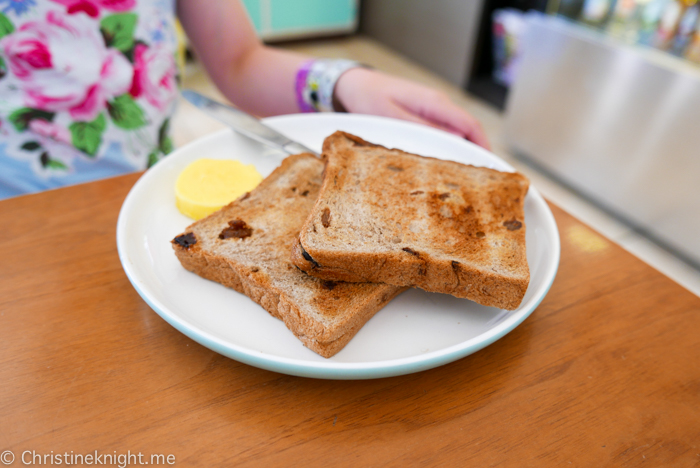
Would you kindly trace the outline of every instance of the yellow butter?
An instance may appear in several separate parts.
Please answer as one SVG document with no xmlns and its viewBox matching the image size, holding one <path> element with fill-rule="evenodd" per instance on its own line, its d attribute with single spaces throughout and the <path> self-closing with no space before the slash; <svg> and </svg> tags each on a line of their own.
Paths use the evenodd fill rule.
<svg viewBox="0 0 700 468">
<path fill-rule="evenodd" d="M 234 160 L 219 160 L 203 158 L 195 161 L 188 165 L 180 174 L 176 182 L 176 206 L 181 213 L 195 220 L 200 219 L 214 212 L 257 186 L 261 182 L 262 177 L 252 164 L 246 165 Z"/>
</svg>

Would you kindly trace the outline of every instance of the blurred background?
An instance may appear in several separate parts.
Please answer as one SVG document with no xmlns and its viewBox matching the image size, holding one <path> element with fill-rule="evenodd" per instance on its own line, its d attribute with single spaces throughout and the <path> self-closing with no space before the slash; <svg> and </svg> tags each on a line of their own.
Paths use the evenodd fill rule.
<svg viewBox="0 0 700 468">
<path fill-rule="evenodd" d="M 260 37 L 269 44 L 321 57 L 354 59 L 381 70 L 438 88 L 481 121 L 495 153 L 527 175 L 544 196 L 700 296 L 700 73 L 700 3 L 696 0 L 395 0 L 242 0 Z M 175 142 L 178 146 L 223 127 L 183 102 L 173 123 Z M 183 85 L 224 101 L 208 78 L 182 35 Z M 560 234 L 578 236 L 582 249 L 591 244 L 579 232 Z"/>
</svg>

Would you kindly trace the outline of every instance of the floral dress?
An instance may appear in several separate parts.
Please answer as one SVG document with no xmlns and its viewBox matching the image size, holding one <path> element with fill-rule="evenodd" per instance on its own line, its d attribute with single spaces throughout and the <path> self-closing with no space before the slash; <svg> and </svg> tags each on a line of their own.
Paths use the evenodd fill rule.
<svg viewBox="0 0 700 468">
<path fill-rule="evenodd" d="M 0 0 L 0 199 L 143 169 L 155 163 L 173 148 L 169 135 L 169 118 L 174 111 L 177 94 L 176 37 L 174 25 L 174 0 Z"/>
</svg>

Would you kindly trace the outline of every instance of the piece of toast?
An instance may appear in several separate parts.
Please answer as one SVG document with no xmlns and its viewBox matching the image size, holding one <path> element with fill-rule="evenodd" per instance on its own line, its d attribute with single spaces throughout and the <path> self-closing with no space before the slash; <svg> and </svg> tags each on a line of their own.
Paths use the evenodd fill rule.
<svg viewBox="0 0 700 468">
<path fill-rule="evenodd" d="M 310 274 L 327 280 L 388 283 L 399 286 L 410 286 L 470 299 L 478 303 L 512 310 L 519 306 L 528 287 L 529 277 L 525 241 L 524 202 L 530 182 L 522 175 L 421 156 L 376 145 L 344 132 L 336 132 L 324 141 L 322 158 L 326 161 L 323 181 L 318 198 L 293 248 L 291 256 L 293 263 Z"/>
<path fill-rule="evenodd" d="M 172 241 L 174 252 L 185 268 L 207 279 L 218 282 L 246 295 L 284 323 L 307 347 L 324 357 L 331 357 L 344 347 L 363 325 L 379 310 L 405 288 L 381 284 L 324 281 L 308 275 L 290 263 L 289 253 L 302 225 L 311 209 L 320 188 L 323 164 L 315 155 L 301 154 L 287 157 L 279 167 L 253 190 L 211 215 L 194 223 Z"/>
</svg>

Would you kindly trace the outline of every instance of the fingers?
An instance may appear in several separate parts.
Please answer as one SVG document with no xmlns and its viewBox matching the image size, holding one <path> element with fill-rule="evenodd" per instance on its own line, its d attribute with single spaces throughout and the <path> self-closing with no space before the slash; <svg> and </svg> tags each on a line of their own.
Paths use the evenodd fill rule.
<svg viewBox="0 0 700 468">
<path fill-rule="evenodd" d="M 491 149 L 489 141 L 487 136 L 481 125 L 477 120 L 473 119 L 473 122 L 459 123 L 459 130 L 464 136 L 466 138 L 472 142 L 488 150 Z"/>
<path fill-rule="evenodd" d="M 437 123 L 424 118 L 409 110 L 397 103 L 391 102 L 387 110 L 387 117 L 395 118 L 425 125 L 435 128 L 450 131 Z M 450 132 L 462 136 L 461 134 L 455 131 Z"/>
<path fill-rule="evenodd" d="M 455 130 L 474 143 L 487 149 L 491 148 L 487 137 L 479 121 L 469 114 L 451 102 L 448 101 L 440 104 L 439 108 L 431 108 L 427 116 L 428 119 L 434 119 L 442 122 L 445 126 L 454 128 Z"/>
<path fill-rule="evenodd" d="M 387 116 L 422 124 L 448 132 L 460 137 L 464 138 L 490 151 L 490 145 L 488 139 L 479 122 L 475 119 L 458 108 L 459 112 L 452 115 L 446 115 L 447 108 L 443 109 L 442 113 L 426 115 L 420 115 L 404 107 L 396 102 L 392 107 L 390 112 Z"/>
<path fill-rule="evenodd" d="M 341 77 L 336 86 L 336 94 L 348 111 L 353 112 L 379 115 L 401 119 L 437 128 L 467 139 L 480 146 L 490 150 L 488 139 L 479 122 L 471 115 L 452 102 L 445 93 L 410 81 L 384 74 L 373 70 L 355 69 L 347 72 Z"/>
<path fill-rule="evenodd" d="M 421 95 L 417 93 L 409 94 L 404 94 L 405 101 L 398 104 L 407 107 L 407 111 L 416 113 L 423 119 L 432 123 L 433 125 L 468 139 L 474 143 L 486 149 L 490 149 L 489 141 L 479 121 L 451 101 L 448 96 L 440 92 L 432 90 L 427 90 Z"/>
</svg>

